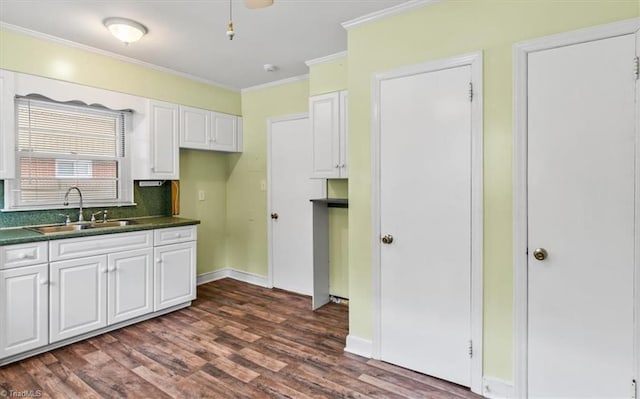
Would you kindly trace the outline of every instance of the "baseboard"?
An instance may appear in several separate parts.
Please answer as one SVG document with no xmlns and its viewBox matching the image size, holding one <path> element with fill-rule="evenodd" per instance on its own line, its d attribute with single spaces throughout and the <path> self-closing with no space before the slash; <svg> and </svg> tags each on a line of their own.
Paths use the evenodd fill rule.
<svg viewBox="0 0 640 399">
<path fill-rule="evenodd" d="M 514 398 L 515 390 L 512 382 L 506 381 L 500 379 L 489 377 L 484 377 L 482 387 L 482 395 L 487 398 L 498 399 L 507 399 Z"/>
<path fill-rule="evenodd" d="M 372 358 L 372 341 L 351 335 L 348 335 L 346 339 L 346 346 L 344 351 L 361 356 L 368 358 Z"/>
<path fill-rule="evenodd" d="M 197 276 L 197 285 L 199 285 L 214 281 L 225 278 L 229 277 L 229 273 L 227 268 L 201 274 Z"/>
<path fill-rule="evenodd" d="M 229 267 L 215 271 L 201 274 L 197 276 L 197 283 L 198 285 L 214 281 L 225 278 L 230 278 L 247 283 L 264 287 L 271 288 L 267 277 L 247 272 L 241 271 Z"/>
</svg>

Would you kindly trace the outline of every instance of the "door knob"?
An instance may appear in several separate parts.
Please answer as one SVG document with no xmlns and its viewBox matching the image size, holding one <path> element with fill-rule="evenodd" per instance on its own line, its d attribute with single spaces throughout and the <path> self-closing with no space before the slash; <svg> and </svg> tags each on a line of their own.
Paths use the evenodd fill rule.
<svg viewBox="0 0 640 399">
<path fill-rule="evenodd" d="M 533 253 L 534 258 L 540 261 L 541 261 L 547 258 L 548 255 L 547 251 L 543 248 L 536 248 Z"/>
<path fill-rule="evenodd" d="M 391 244 L 393 241 L 393 236 L 389 234 L 385 234 L 387 235 L 382 236 L 381 241 L 385 244 Z"/>
<path fill-rule="evenodd" d="M 271 218 L 275 220 L 277 220 L 279 216 L 278 213 L 271 213 Z"/>
</svg>

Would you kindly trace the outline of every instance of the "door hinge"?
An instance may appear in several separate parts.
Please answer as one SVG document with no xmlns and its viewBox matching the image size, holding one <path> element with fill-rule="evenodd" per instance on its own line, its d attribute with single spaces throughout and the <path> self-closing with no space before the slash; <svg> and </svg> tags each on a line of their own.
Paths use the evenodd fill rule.
<svg viewBox="0 0 640 399">
<path fill-rule="evenodd" d="M 469 343 L 468 349 L 468 353 L 470 358 L 474 357 L 473 356 L 473 344 L 472 340 L 469 340 L 468 345 Z"/>
<path fill-rule="evenodd" d="M 471 82 L 469 82 L 469 101 L 473 101 L 474 94 L 473 87 L 473 83 Z"/>
<path fill-rule="evenodd" d="M 635 79 L 637 80 L 640 79 L 640 57 L 635 57 L 634 60 L 634 67 L 633 67 Z"/>
<path fill-rule="evenodd" d="M 633 399 L 637 399 L 637 393 L 638 395 L 637 388 L 637 384 L 635 378 L 633 381 L 632 379 L 631 390 L 631 398 Z"/>
</svg>

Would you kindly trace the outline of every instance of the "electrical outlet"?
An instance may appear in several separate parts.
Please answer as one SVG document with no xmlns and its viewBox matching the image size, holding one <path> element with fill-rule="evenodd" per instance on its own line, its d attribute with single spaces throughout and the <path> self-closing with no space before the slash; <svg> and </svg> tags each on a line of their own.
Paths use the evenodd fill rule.
<svg viewBox="0 0 640 399">
<path fill-rule="evenodd" d="M 200 201 L 204 201 L 205 199 L 205 191 L 203 190 L 199 190 L 198 193 L 198 200 Z"/>
</svg>

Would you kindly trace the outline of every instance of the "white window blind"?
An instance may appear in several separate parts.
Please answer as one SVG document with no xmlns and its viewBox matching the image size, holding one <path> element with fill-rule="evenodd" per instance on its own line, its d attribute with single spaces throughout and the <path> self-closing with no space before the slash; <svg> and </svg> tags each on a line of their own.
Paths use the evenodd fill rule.
<svg viewBox="0 0 640 399">
<path fill-rule="evenodd" d="M 30 98 L 19 97 L 15 99 L 16 111 L 16 148 L 17 178 L 10 183 L 11 197 L 9 208 L 40 208 L 44 207 L 59 208 L 63 204 L 64 195 L 69 187 L 76 186 L 82 190 L 85 206 L 97 205 L 116 205 L 133 202 L 126 185 L 133 185 L 128 176 L 125 148 L 126 111 L 116 111 L 96 107 L 55 102 Z"/>
</svg>

